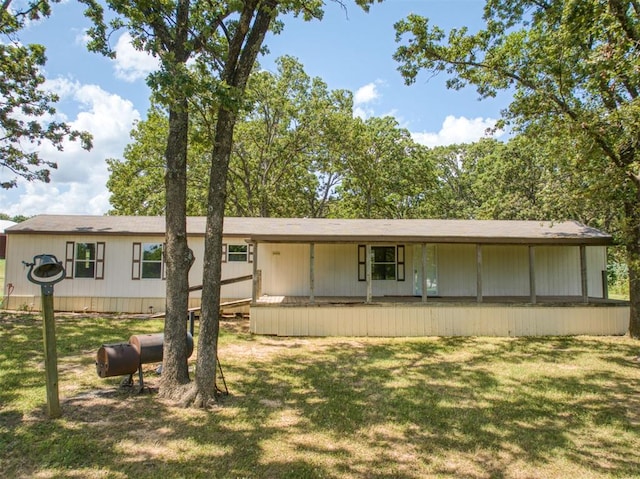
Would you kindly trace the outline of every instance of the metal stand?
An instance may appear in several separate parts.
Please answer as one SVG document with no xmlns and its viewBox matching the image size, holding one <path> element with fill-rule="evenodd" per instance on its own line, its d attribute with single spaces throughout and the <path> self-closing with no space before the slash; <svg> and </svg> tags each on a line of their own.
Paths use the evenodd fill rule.
<svg viewBox="0 0 640 479">
<path fill-rule="evenodd" d="M 216 360 L 224 388 L 224 391 L 218 387 L 217 383 L 216 381 L 215 388 L 217 393 L 219 394 L 223 394 L 227 397 L 229 395 L 229 391 L 226 383 L 220 361 L 219 360 L 216 356 Z"/>
</svg>

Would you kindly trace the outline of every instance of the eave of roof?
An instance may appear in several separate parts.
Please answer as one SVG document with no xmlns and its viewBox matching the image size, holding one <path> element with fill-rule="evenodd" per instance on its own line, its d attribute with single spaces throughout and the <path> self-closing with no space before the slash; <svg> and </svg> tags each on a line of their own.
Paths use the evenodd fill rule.
<svg viewBox="0 0 640 479">
<path fill-rule="evenodd" d="M 227 217 L 224 226 L 224 235 L 259 242 L 294 242 L 343 243 L 385 242 L 503 244 L 552 244 L 607 245 L 613 244 L 613 238 L 606 233 L 573 221 L 557 222 L 529 221 L 402 219 L 329 219 L 307 218 L 245 218 Z M 46 215 L 40 215 L 7 229 L 7 234 L 88 235 L 149 236 L 165 236 L 165 217 Z M 189 217 L 186 222 L 189 236 L 203 236 L 205 232 L 206 217 Z"/>
</svg>

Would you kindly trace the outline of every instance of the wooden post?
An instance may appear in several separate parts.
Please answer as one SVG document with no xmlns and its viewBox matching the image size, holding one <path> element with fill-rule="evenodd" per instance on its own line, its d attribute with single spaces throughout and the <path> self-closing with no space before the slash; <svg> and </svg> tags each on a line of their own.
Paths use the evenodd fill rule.
<svg viewBox="0 0 640 479">
<path fill-rule="evenodd" d="M 483 303 L 482 280 L 482 245 L 477 243 L 476 248 L 477 275 L 477 303 Z"/>
<path fill-rule="evenodd" d="M 588 303 L 588 288 L 587 265 L 586 250 L 586 246 L 582 245 L 580 247 L 580 266 L 581 286 L 582 302 Z"/>
<path fill-rule="evenodd" d="M 422 298 L 422 302 L 425 303 L 427 302 L 428 285 L 427 280 L 427 247 L 426 243 L 422 243 L 421 248 L 422 257 L 421 266 L 421 270 Z"/>
<path fill-rule="evenodd" d="M 367 263 L 366 270 L 367 292 L 366 297 L 366 303 L 371 303 L 372 299 L 372 270 L 371 249 L 371 245 L 366 243 L 366 259 Z"/>
<path fill-rule="evenodd" d="M 262 274 L 262 270 L 258 268 L 257 273 L 257 298 L 260 298 L 262 295 L 263 289 Z"/>
<path fill-rule="evenodd" d="M 56 418 L 62 415 L 59 401 L 56 340 L 54 311 L 53 294 L 53 285 L 41 285 L 42 297 L 42 307 L 44 322 L 43 332 L 44 348 L 44 358 L 46 377 L 46 389 L 48 413 L 50 418 Z"/>
<path fill-rule="evenodd" d="M 260 280 L 258 272 L 258 244 L 255 240 L 253 243 L 253 263 L 252 276 L 253 274 L 252 283 L 252 304 L 256 304 L 261 294 L 260 288 L 261 290 Z"/>
<path fill-rule="evenodd" d="M 529 270 L 530 292 L 530 302 L 534 305 L 537 301 L 536 283 L 535 266 L 535 248 L 532 244 L 529 247 Z"/>
<path fill-rule="evenodd" d="M 315 264 L 315 243 L 310 243 L 310 302 L 314 304 L 315 298 L 315 276 L 314 272 Z"/>
</svg>

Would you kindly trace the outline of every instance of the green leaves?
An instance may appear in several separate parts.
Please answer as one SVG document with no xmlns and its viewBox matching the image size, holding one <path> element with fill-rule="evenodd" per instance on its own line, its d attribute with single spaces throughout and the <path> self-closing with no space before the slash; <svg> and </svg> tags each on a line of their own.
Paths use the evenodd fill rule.
<svg viewBox="0 0 640 479">
<path fill-rule="evenodd" d="M 57 167 L 56 163 L 42 158 L 36 147 L 44 142 L 49 143 L 59 150 L 63 149 L 64 140 L 80 140 L 84 149 L 91 149 L 91 137 L 87 132 L 73 131 L 67 124 L 50 120 L 56 111 L 53 104 L 59 100 L 56 95 L 41 89 L 45 80 L 40 68 L 46 63 L 45 48 L 41 45 L 20 45 L 17 35 L 26 22 L 48 16 L 50 12 L 50 5 L 48 1 L 28 2 L 19 10 L 9 10 L 10 2 L 5 3 L 0 10 L 0 33 L 10 41 L 0 43 L 0 170 L 5 169 L 15 176 L 6 178 L 0 177 L 0 187 L 7 189 L 17 186 L 18 176 L 30 181 L 41 181 L 48 182 L 50 178 L 50 170 Z"/>
<path fill-rule="evenodd" d="M 425 193 L 433 188 L 434 178 L 432 164 L 425 148 L 412 142 L 408 131 L 400 128 L 392 118 L 372 118 L 366 121 L 353 117 L 351 93 L 343 90 L 330 91 L 321 79 L 308 77 L 299 61 L 290 57 L 279 58 L 277 73 L 256 70 L 249 79 L 243 107 L 236 127 L 227 183 L 227 214 L 235 216 L 261 216 L 308 217 L 337 216 L 408 217 L 423 214 L 430 196 Z M 134 141 L 126 149 L 124 162 L 109 160 L 111 175 L 108 185 L 114 212 L 121 214 L 163 214 L 164 199 L 161 193 L 168 122 L 165 112 L 157 108 L 132 133 Z M 192 215 L 204 214 L 207 188 L 207 166 L 210 160 L 210 129 L 216 118 L 200 97 L 193 100 L 195 114 L 191 115 L 188 157 L 188 213 Z"/>
</svg>

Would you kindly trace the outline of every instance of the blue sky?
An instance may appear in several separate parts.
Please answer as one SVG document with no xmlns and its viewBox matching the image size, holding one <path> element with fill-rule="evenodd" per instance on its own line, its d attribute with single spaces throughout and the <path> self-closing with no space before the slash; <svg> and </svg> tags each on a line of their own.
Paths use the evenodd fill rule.
<svg viewBox="0 0 640 479">
<path fill-rule="evenodd" d="M 458 91 L 446 90 L 444 75 L 433 77 L 421 74 L 414 85 L 405 86 L 392 57 L 396 47 L 393 24 L 411 12 L 429 17 L 431 22 L 444 28 L 467 26 L 473 29 L 480 26 L 483 2 L 475 0 L 389 0 L 373 6 L 368 15 L 347 0 L 347 12 L 336 3 L 328 2 L 324 20 L 308 23 L 296 18 L 285 18 L 285 30 L 280 35 L 267 37 L 270 55 L 259 60 L 263 68 L 274 71 L 274 59 L 285 54 L 298 58 L 310 76 L 323 78 L 330 89 L 348 89 L 354 93 L 355 114 L 363 117 L 391 115 L 421 143 L 431 146 L 477 140 L 493 124 L 508 101 L 507 96 L 481 102 L 473 89 Z M 114 34 L 112 44 L 118 53 L 115 61 L 86 51 L 84 34 L 90 23 L 82 16 L 82 7 L 73 1 L 53 5 L 52 17 L 25 29 L 20 36 L 22 43 L 40 43 L 46 45 L 48 61 L 45 68 L 47 87 L 59 93 L 58 115 L 75 128 L 90 131 L 94 136 L 94 149 L 90 152 L 82 151 L 77 144 L 68 144 L 62 154 L 45 145 L 41 147 L 42 157 L 58 162 L 59 168 L 53 171 L 50 184 L 19 182 L 19 188 L 0 190 L 0 211 L 9 215 L 62 214 L 104 214 L 109 208 L 109 195 L 105 185 L 108 178 L 105 158 L 121 158 L 134 122 L 145 118 L 150 92 L 144 81 L 145 76 L 156 67 L 153 59 L 133 50 L 124 31 Z M 0 179 L 14 178 L 10 172 L 0 169 Z"/>
</svg>

